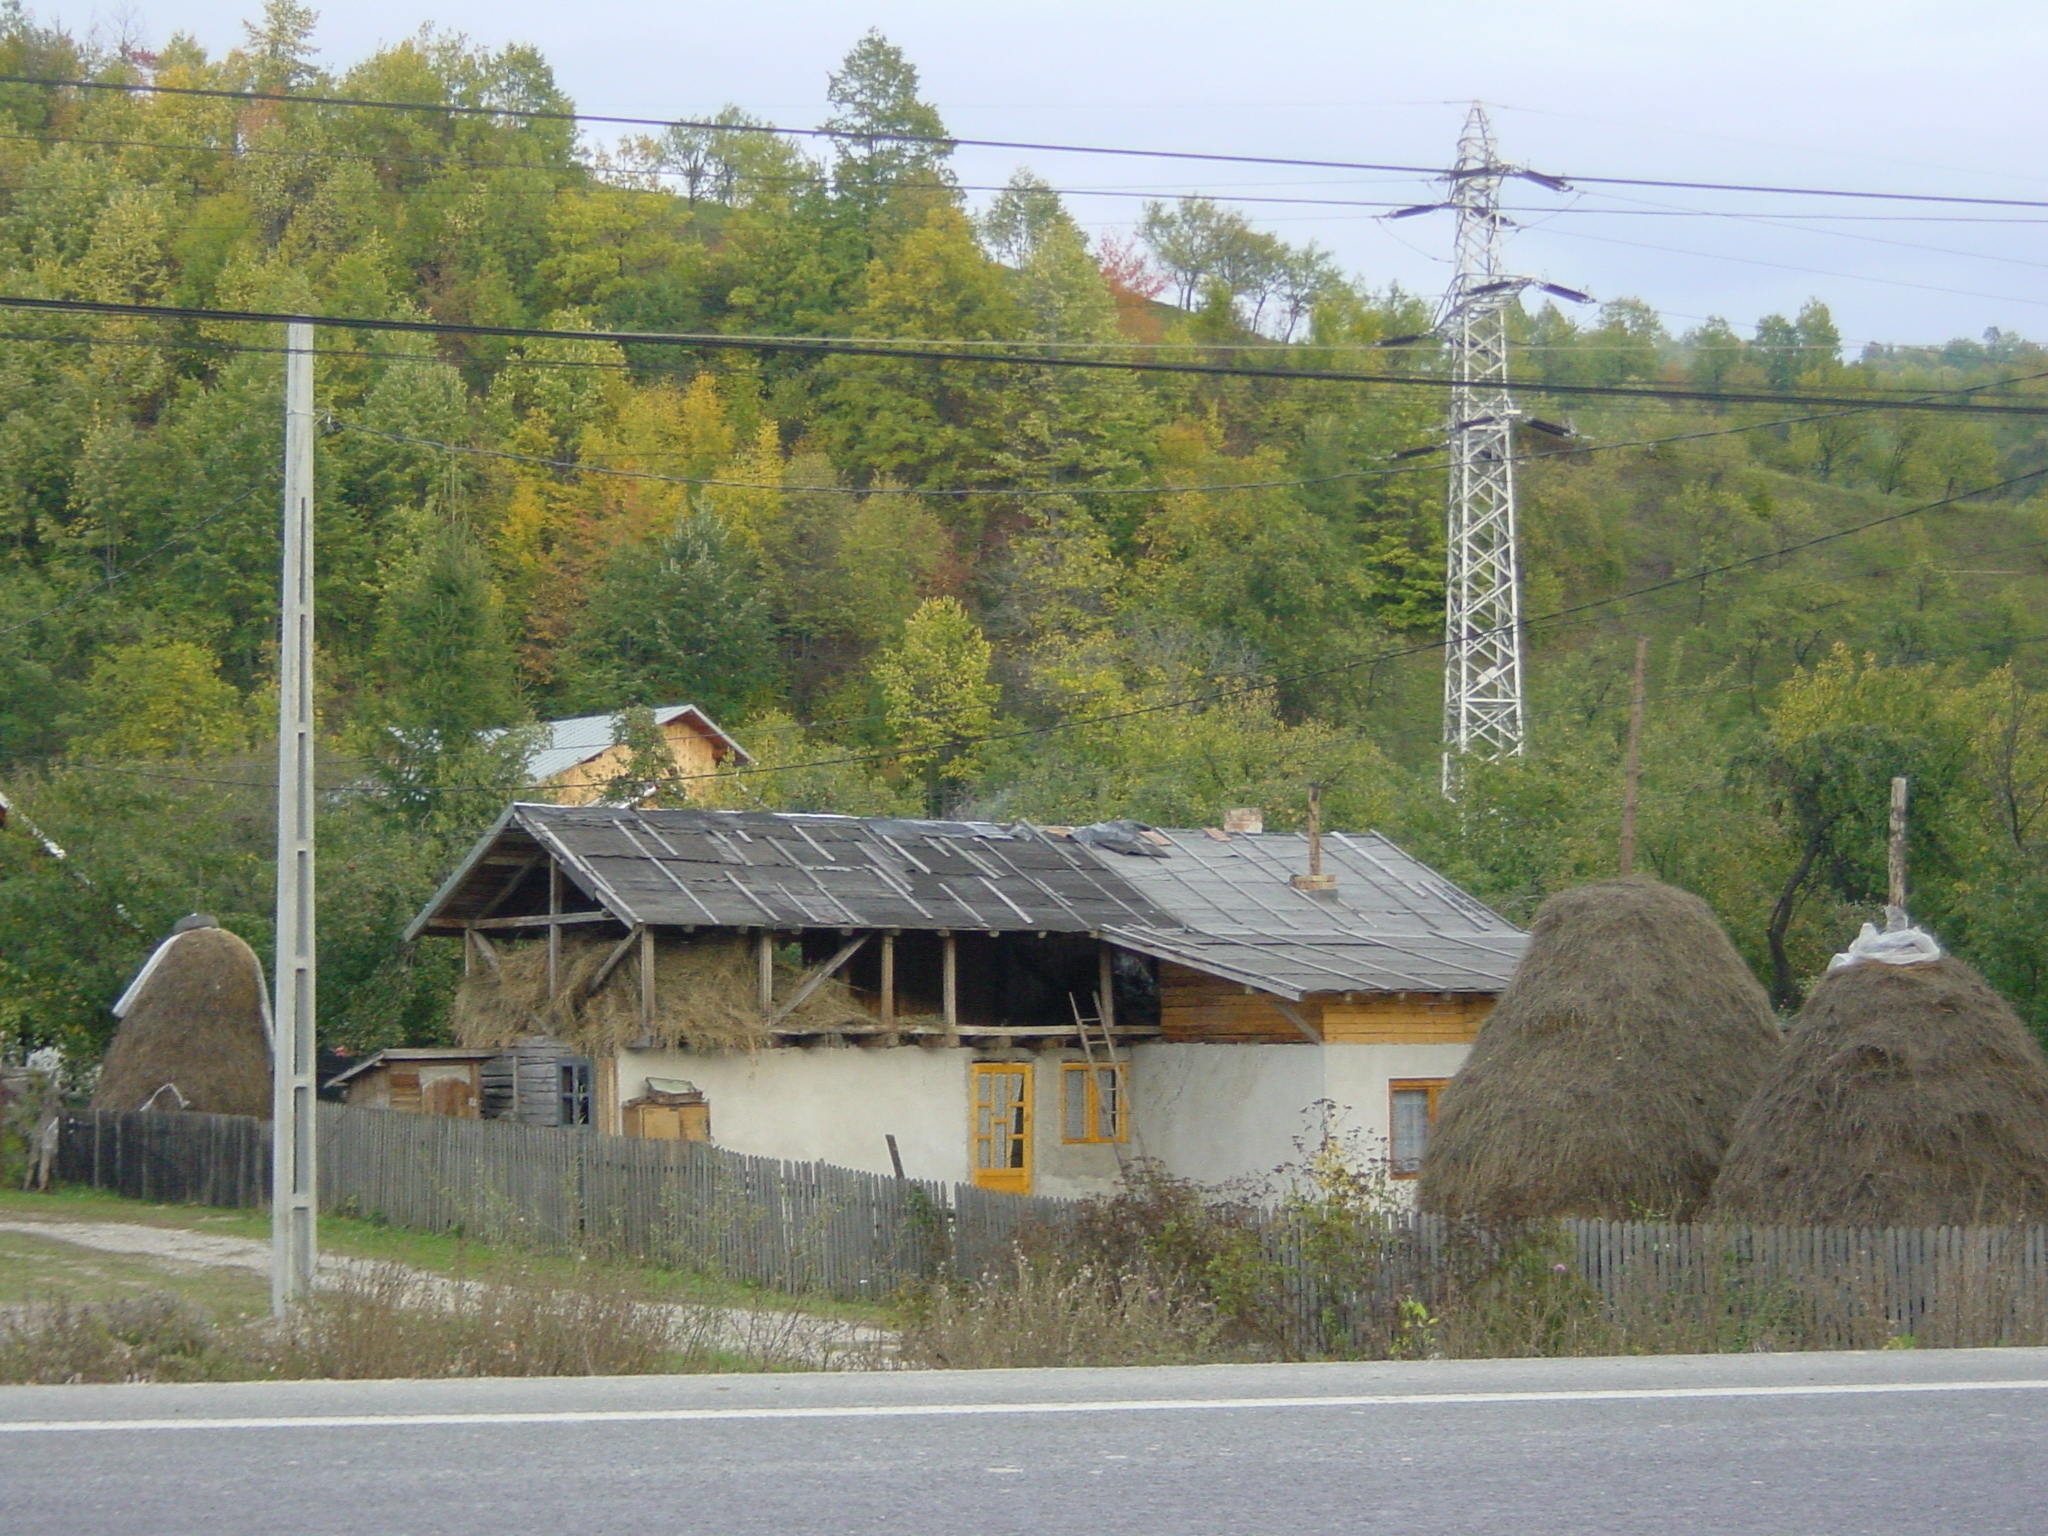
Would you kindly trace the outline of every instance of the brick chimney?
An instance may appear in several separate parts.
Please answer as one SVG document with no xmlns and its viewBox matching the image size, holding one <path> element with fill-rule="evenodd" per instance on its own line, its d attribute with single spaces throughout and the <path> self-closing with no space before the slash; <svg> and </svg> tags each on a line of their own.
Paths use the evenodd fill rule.
<svg viewBox="0 0 2048 1536">
<path fill-rule="evenodd" d="M 1227 834 L 1261 835 L 1264 831 L 1263 812 L 1261 807 L 1235 807 L 1225 810 L 1223 820 L 1223 829 Z"/>
</svg>

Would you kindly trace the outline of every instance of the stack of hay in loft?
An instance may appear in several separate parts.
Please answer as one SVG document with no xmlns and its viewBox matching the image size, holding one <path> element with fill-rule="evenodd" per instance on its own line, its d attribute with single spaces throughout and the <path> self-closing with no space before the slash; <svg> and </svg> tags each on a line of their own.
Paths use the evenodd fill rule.
<svg viewBox="0 0 2048 1536">
<path fill-rule="evenodd" d="M 2021 1021 L 1971 966 L 1927 944 L 1917 949 L 1868 931 L 1813 989 L 1793 1027 L 1786 1057 L 1738 1121 L 1708 1214 L 1714 1218 L 1765 1223 L 1915 1227 L 2048 1222 L 2048 1061 Z"/>
<path fill-rule="evenodd" d="M 593 1057 L 611 1056 L 635 1042 L 705 1051 L 751 1050 L 773 1043 L 769 1024 L 759 1005 L 759 956 L 756 948 L 738 937 L 716 934 L 686 937 L 663 934 L 652 938 L 655 961 L 646 993 L 637 963 L 624 963 L 637 947 L 570 938 L 551 951 L 546 941 L 483 951 L 485 963 L 465 976 L 456 996 L 450 1022 L 459 1041 L 470 1047 L 511 1047 L 541 1034 Z M 879 1029 L 879 1021 L 839 976 L 819 980 L 777 1022 L 790 1028 L 861 1031 Z M 786 998 L 802 974 L 793 955 L 777 953 L 772 960 L 774 982 Z M 894 1028 L 913 1033 L 933 1021 L 899 1018 Z"/>
<path fill-rule="evenodd" d="M 1497 1222 L 1563 1215 L 1616 1220 L 1689 1218 L 1707 1201 L 1737 1116 L 1771 1070 L 1782 1046 L 1769 1001 L 1705 903 L 1687 892 L 1634 876 L 1555 895 L 1538 912 L 1522 962 L 1442 1099 L 1421 1171 L 1418 1201 L 1423 1211 Z"/>
<path fill-rule="evenodd" d="M 105 1056 L 91 1106 L 96 1111 L 172 1110 L 269 1117 L 272 1103 L 271 1051 L 268 1004 L 260 960 L 245 942 L 202 915 L 182 919 L 147 961 L 112 1010 L 122 1020 Z"/>
</svg>

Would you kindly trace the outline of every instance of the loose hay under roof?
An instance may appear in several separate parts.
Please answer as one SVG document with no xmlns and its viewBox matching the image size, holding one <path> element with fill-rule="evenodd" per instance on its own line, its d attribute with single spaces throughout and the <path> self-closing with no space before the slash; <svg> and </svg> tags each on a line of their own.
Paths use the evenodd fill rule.
<svg viewBox="0 0 2048 1536">
<path fill-rule="evenodd" d="M 1862 962 L 1830 973 L 1814 988 L 1793 1029 L 1785 1059 L 1738 1121 L 1711 1205 L 1713 1217 L 1774 1223 L 1919 1226 L 2048 1221 L 2048 1060 L 2014 1013 L 1970 965 L 1953 957 L 1909 966 Z"/>
<path fill-rule="evenodd" d="M 1591 884 L 1553 897 L 1538 911 L 1524 959 L 1479 1033 L 1470 1057 L 1444 1093 L 1427 1147 L 1417 1196 L 1423 1209 L 1455 1216 L 1502 1220 L 1565 1215 L 1618 1219 L 1689 1216 L 1706 1200 L 1734 1122 L 1781 1051 L 1780 1035 L 1768 1000 L 1705 903 L 1691 894 L 1642 877 Z"/>
<path fill-rule="evenodd" d="M 502 950 L 497 970 L 480 963 L 458 988 L 450 1018 L 460 1043 L 474 1047 L 509 1045 L 540 1031 L 594 1055 L 611 1055 L 638 1040 L 705 1051 L 754 1049 L 773 1042 L 758 1005 L 757 957 L 744 939 L 713 936 L 657 936 L 655 965 L 656 1003 L 651 1031 L 642 1025 L 638 950 L 620 963 L 593 996 L 584 997 L 587 984 L 613 950 L 615 941 L 566 939 L 561 946 L 557 1000 L 549 1004 L 547 946 L 541 940 Z M 836 976 L 821 985 L 783 1021 L 784 1025 L 824 1029 L 877 1022 Z M 777 958 L 777 997 L 787 997 L 800 973 Z"/>
<path fill-rule="evenodd" d="M 260 960 L 244 941 L 224 929 L 209 926 L 187 930 L 167 940 L 150 974 L 131 1001 L 105 1056 L 92 1108 L 127 1111 L 145 1108 L 270 1117 L 272 1102 L 271 1066 Z"/>
</svg>

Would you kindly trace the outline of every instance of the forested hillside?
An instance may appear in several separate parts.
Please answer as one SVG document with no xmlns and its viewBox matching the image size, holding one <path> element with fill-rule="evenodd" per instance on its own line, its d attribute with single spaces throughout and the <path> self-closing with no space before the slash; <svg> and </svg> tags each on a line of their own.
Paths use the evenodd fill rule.
<svg viewBox="0 0 2048 1536">
<path fill-rule="evenodd" d="M 1239 803 L 1295 826 L 1317 781 L 1333 826 L 1377 826 L 1520 918 L 1549 890 L 1614 870 L 1630 668 L 1638 635 L 1651 638 L 1640 859 L 1715 904 L 1785 1001 L 1882 897 L 1885 781 L 1913 777 L 1915 912 L 2046 1021 L 2048 504 L 2036 498 L 2048 434 L 2027 415 L 1528 392 L 1523 405 L 1576 435 L 1522 441 L 1532 712 L 1528 758 L 1469 770 L 1455 806 L 1438 794 L 1444 398 L 1430 341 L 1431 302 L 1338 271 L 1205 199 L 1155 207 L 1130 239 L 1092 242 L 1028 166 L 993 200 L 958 188 L 943 142 L 771 135 L 735 106 L 705 127 L 602 142 L 548 111 L 572 113 L 541 58 L 427 33 L 336 73 L 311 62 L 309 12 L 275 0 L 239 52 L 98 53 L 14 8 L 0 14 L 0 75 L 461 106 L 463 113 L 0 84 L 0 295 L 542 329 L 918 340 L 986 362 L 456 333 L 319 332 L 319 638 L 325 739 L 322 1034 L 352 1046 L 435 1039 L 452 957 L 402 949 L 397 933 L 452 858 L 520 785 L 518 725 L 692 699 L 757 754 L 757 770 L 663 793 L 740 806 L 1204 825 Z M 282 364 L 277 326 L 0 310 L 0 784 L 18 811 L 0 842 L 0 1036 L 96 1042 L 120 983 L 174 918 L 200 907 L 266 946 Z M 2048 359 L 2013 337 L 1845 357 L 1825 307 L 1670 335 L 1649 306 L 1621 299 L 1590 311 L 1518 310 L 1516 374 L 1551 384 L 2048 406 Z M 870 34 L 832 77 L 833 129 L 945 139 L 946 123 L 901 52 Z M 1213 373 L 1018 366 L 1021 355 L 1204 363 Z M 70 854 L 45 857 L 22 816 Z"/>
</svg>

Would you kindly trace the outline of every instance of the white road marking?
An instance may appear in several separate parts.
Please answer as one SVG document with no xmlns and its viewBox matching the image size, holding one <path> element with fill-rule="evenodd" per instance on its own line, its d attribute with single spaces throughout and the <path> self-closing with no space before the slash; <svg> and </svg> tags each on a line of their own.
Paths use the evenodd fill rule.
<svg viewBox="0 0 2048 1536">
<path fill-rule="evenodd" d="M 763 1407 L 305 1415 L 266 1417 L 181 1417 L 0 1421 L 0 1435 L 171 1430 L 196 1431 L 544 1425 L 761 1420 L 851 1419 L 1352 1408 L 1887 1395 L 2048 1390 L 2048 1378 L 1954 1382 L 1837 1384 L 1443 1393 L 1394 1393 L 1320 1396 Z"/>
</svg>

